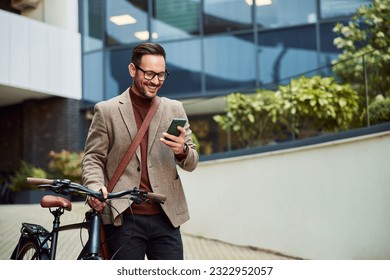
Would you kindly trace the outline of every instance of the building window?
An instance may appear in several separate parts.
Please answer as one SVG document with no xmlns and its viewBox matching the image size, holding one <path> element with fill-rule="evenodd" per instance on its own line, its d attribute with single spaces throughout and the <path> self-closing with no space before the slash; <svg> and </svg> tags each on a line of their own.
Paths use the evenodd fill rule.
<svg viewBox="0 0 390 280">
<path fill-rule="evenodd" d="M 96 51 L 98 52 L 85 53 L 83 57 L 83 99 L 90 102 L 94 103 L 100 101 L 104 99 L 103 92 L 103 56 L 102 51 Z"/>
<path fill-rule="evenodd" d="M 255 87 L 256 73 L 254 60 L 256 62 L 255 53 L 255 48 L 252 33 L 245 35 L 228 35 L 208 37 L 204 38 L 204 59 L 206 83 L 206 90 L 209 92 L 217 91 L 218 92 L 229 92 L 242 89 L 252 89 Z"/>
<path fill-rule="evenodd" d="M 262 85 L 272 84 L 276 86 L 278 83 L 289 82 L 288 78 L 310 70 L 316 69 L 318 67 L 317 60 L 316 37 L 315 26 L 313 25 L 306 26 L 292 29 L 275 30 L 264 32 L 259 32 L 258 38 L 259 42 L 258 48 L 259 56 L 258 54 L 259 76 L 259 83 Z"/>
<path fill-rule="evenodd" d="M 333 76 L 332 69 L 332 61 L 338 57 L 339 51 L 333 42 L 336 35 L 333 31 L 335 25 L 334 21 L 330 23 L 324 23 L 320 25 L 320 36 L 319 34 L 320 42 L 320 50 L 319 54 L 320 60 L 320 67 L 323 67 L 322 71 L 322 75 Z M 348 23 L 345 21 L 338 21 L 344 24 Z"/>
<path fill-rule="evenodd" d="M 251 29 L 253 26 L 251 12 L 251 6 L 244 0 L 204 0 L 204 8 L 203 12 L 204 30 L 205 34 L 219 33 L 228 32 Z"/>
<path fill-rule="evenodd" d="M 110 50 L 106 50 L 105 61 L 106 61 L 105 68 L 105 78 L 106 76 L 105 85 L 105 99 L 110 99 L 108 98 L 114 97 L 120 94 L 130 86 L 132 82 L 132 79 L 129 73 L 128 66 L 131 61 L 131 48 L 125 48 Z"/>
<path fill-rule="evenodd" d="M 199 17 L 200 13 L 200 0 L 158 0 L 154 0 L 153 13 L 151 21 L 152 34 L 150 39 L 153 41 L 172 39 L 176 39 L 189 38 L 200 33 L 200 21 Z"/>
<path fill-rule="evenodd" d="M 197 96 L 201 93 L 201 71 L 202 67 L 201 60 L 201 43 L 200 39 L 191 39 L 193 40 L 174 41 L 176 42 L 162 44 L 166 52 L 167 58 L 166 56 L 167 70 L 171 73 L 160 90 L 161 95 L 170 97 L 181 98 Z"/>
<path fill-rule="evenodd" d="M 106 32 L 105 36 L 107 45 L 113 45 L 135 43 L 140 43 L 149 40 L 148 15 L 148 1 L 134 0 L 129 1 L 125 0 L 116 0 L 114 1 L 107 1 L 106 16 Z"/>
<path fill-rule="evenodd" d="M 272 0 L 264 1 L 254 0 L 256 4 L 256 23 L 259 28 L 274 28 L 302 24 L 313 23 L 317 21 L 316 12 L 316 0 Z"/>
<path fill-rule="evenodd" d="M 97 1 L 89 0 L 87 1 L 80 1 L 82 17 L 81 28 L 83 37 L 83 47 L 84 51 L 91 51 L 101 49 L 103 46 L 102 33 L 103 35 L 102 28 L 102 1 Z"/>
<path fill-rule="evenodd" d="M 346 0 L 342 1 L 338 0 L 321 0 L 320 11 L 321 9 L 321 17 L 323 18 L 327 18 L 343 16 L 347 16 L 355 13 L 360 6 L 372 4 L 372 0 Z"/>
</svg>

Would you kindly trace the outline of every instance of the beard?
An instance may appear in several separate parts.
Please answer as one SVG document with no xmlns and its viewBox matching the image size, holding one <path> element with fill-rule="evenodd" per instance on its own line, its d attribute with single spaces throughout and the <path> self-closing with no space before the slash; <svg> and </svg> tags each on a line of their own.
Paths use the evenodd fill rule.
<svg viewBox="0 0 390 280">
<path fill-rule="evenodd" d="M 161 83 L 159 84 L 154 83 L 151 81 L 143 82 L 135 81 L 133 84 L 133 91 L 138 95 L 142 97 L 150 100 L 154 99 L 162 85 Z"/>
</svg>

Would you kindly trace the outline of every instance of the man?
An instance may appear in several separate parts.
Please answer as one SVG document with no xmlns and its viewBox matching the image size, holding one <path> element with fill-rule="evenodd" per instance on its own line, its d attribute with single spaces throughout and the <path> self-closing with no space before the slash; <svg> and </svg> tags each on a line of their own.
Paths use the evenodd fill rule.
<svg viewBox="0 0 390 280">
<path fill-rule="evenodd" d="M 128 67 L 130 75 L 133 79 L 131 87 L 117 97 L 96 104 L 95 111 L 86 142 L 82 165 L 84 185 L 95 190 L 102 190 L 103 194 L 107 194 L 107 185 L 135 136 L 153 101 L 158 99 L 161 101 L 145 135 L 122 175 L 115 186 L 114 192 L 136 187 L 147 191 L 164 194 L 168 197 L 163 205 L 151 202 L 142 204 L 129 204 L 127 200 L 121 199 L 112 200 L 106 205 L 91 197 L 88 201 L 89 205 L 99 211 L 103 211 L 103 222 L 106 226 L 108 244 L 115 259 L 155 259 L 183 259 L 183 246 L 179 227 L 190 218 L 181 181 L 176 169 L 177 165 L 187 171 L 192 171 L 196 168 L 199 158 L 193 142 L 187 116 L 181 102 L 156 96 L 169 74 L 166 68 L 166 55 L 164 50 L 159 44 L 143 43 L 133 48 L 131 62 Z M 166 133 L 173 118 L 185 118 L 187 121 L 184 127 L 177 127 L 181 134 L 177 137 Z"/>
</svg>

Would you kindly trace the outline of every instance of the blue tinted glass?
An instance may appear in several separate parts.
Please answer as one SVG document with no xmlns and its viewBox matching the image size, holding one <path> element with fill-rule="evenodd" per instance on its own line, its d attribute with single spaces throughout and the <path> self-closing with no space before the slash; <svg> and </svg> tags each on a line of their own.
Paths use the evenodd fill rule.
<svg viewBox="0 0 390 280">
<path fill-rule="evenodd" d="M 253 25 L 252 22 L 251 10 L 251 6 L 246 1 L 242 0 L 205 0 L 204 3 L 203 19 L 204 23 L 204 31 L 206 34 L 226 32 L 251 29 Z"/>
<path fill-rule="evenodd" d="M 149 39 L 148 24 L 148 15 L 147 13 L 148 9 L 147 5 L 148 1 L 138 1 L 117 0 L 113 1 L 106 1 L 107 8 L 106 9 L 106 44 L 110 45 L 134 43 L 140 43 Z"/>
<path fill-rule="evenodd" d="M 317 58 L 316 45 L 315 26 L 308 26 L 299 28 L 277 31 L 273 30 L 272 32 L 262 32 L 258 34 L 259 42 L 259 62 L 258 60 L 260 75 L 260 84 L 265 85 L 273 83 L 277 84 L 288 78 L 317 68 Z"/>
<path fill-rule="evenodd" d="M 325 18 L 350 15 L 354 14 L 361 5 L 368 5 L 372 3 L 372 0 L 342 0 L 344 1 L 336 0 L 321 0 L 321 18 Z"/>
<path fill-rule="evenodd" d="M 216 90 L 221 91 L 223 90 L 232 91 L 240 89 L 254 89 L 256 77 L 255 62 L 255 48 L 252 35 L 230 36 L 224 36 L 206 37 L 204 40 L 204 59 L 206 82 L 206 88 L 207 92 Z"/>
<path fill-rule="evenodd" d="M 160 96 L 167 96 L 177 98 L 198 96 L 201 91 L 201 45 L 200 40 L 196 39 L 197 40 L 188 40 L 162 44 L 166 52 L 166 56 L 167 70 L 171 73 L 160 90 Z"/>
<path fill-rule="evenodd" d="M 102 7 L 102 1 L 97 1 L 89 0 L 87 1 L 79 1 L 82 6 L 81 11 L 82 15 L 82 20 L 80 23 L 83 39 L 83 45 L 84 51 L 90 51 L 103 48 L 102 29 L 103 24 Z"/>
<path fill-rule="evenodd" d="M 333 41 L 336 36 L 336 35 L 333 31 L 333 29 L 335 25 L 335 23 L 326 23 L 320 25 L 320 49 L 321 51 L 319 55 L 320 55 L 320 66 L 325 68 L 323 71 L 324 75 L 328 75 L 329 76 L 333 75 L 331 67 L 332 61 L 337 58 L 340 52 L 340 51 L 333 43 Z"/>
<path fill-rule="evenodd" d="M 256 21 L 257 25 L 261 28 L 272 28 L 284 26 L 288 26 L 301 24 L 308 23 L 313 23 L 317 21 L 316 12 L 316 0 L 260 0 L 262 1 L 257 0 L 256 3 Z"/>
<path fill-rule="evenodd" d="M 87 101 L 93 102 L 97 102 L 103 100 L 103 57 L 102 52 L 94 52 L 92 53 L 84 54 L 83 59 L 83 99 Z"/>
<path fill-rule="evenodd" d="M 128 66 L 130 62 L 131 58 L 131 48 L 122 48 L 122 49 L 107 51 L 106 55 L 105 76 L 106 77 L 105 84 L 105 100 L 115 96 L 119 95 L 131 85 L 132 81 L 131 77 L 128 70 Z"/>
<path fill-rule="evenodd" d="M 153 16 L 151 20 L 152 28 L 152 33 L 151 40 L 155 41 L 167 39 L 171 39 L 188 38 L 194 35 L 198 35 L 200 31 L 199 21 L 200 7 L 200 0 L 182 1 L 184 0 L 160 0 L 155 2 L 153 10 Z"/>
</svg>

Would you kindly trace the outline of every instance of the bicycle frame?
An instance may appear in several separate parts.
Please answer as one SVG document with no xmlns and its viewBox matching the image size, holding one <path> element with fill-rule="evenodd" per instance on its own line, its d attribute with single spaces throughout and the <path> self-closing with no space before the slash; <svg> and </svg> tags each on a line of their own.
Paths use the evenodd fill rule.
<svg viewBox="0 0 390 280">
<path fill-rule="evenodd" d="M 34 239 L 36 243 L 39 247 L 39 251 L 37 253 L 41 256 L 34 256 L 34 258 L 43 257 L 44 259 L 55 260 L 56 256 L 59 232 L 84 228 L 89 231 L 87 242 L 81 251 L 77 259 L 82 260 L 101 259 L 99 254 L 100 248 L 100 225 L 101 227 L 100 214 L 94 210 L 86 213 L 87 219 L 86 221 L 80 223 L 76 223 L 60 226 L 60 216 L 64 213 L 64 209 L 59 207 L 54 210 L 49 210 L 54 217 L 52 231 L 50 232 L 41 226 L 36 224 L 22 223 L 21 235 L 17 245 L 10 259 L 18 259 L 20 244 L 29 239 Z"/>
<path fill-rule="evenodd" d="M 41 226 L 36 224 L 22 223 L 21 235 L 17 244 L 12 254 L 11 259 L 20 259 L 28 256 L 30 257 L 33 252 L 32 259 L 47 259 L 54 260 L 56 255 L 59 232 L 69 230 L 86 228 L 88 231 L 88 238 L 87 242 L 81 251 L 77 259 L 94 260 L 103 259 L 100 255 L 101 244 L 100 244 L 101 214 L 94 209 L 86 212 L 86 218 L 84 222 L 64 225 L 60 227 L 60 218 L 65 210 L 71 211 L 71 202 L 65 198 L 59 196 L 47 195 L 41 199 L 41 207 L 48 208 L 50 212 L 54 217 L 52 230 L 50 232 Z M 66 179 L 55 179 L 33 178 L 28 177 L 27 182 L 31 184 L 39 185 L 38 188 L 44 188 L 52 190 L 54 193 L 64 195 L 72 193 L 78 193 L 94 197 L 103 202 L 110 199 L 116 199 L 127 196 L 129 200 L 131 200 L 136 203 L 143 203 L 144 201 L 153 200 L 162 204 L 166 201 L 166 195 L 142 191 L 136 188 L 108 194 L 104 199 L 102 191 L 93 191 L 79 184 Z"/>
</svg>

